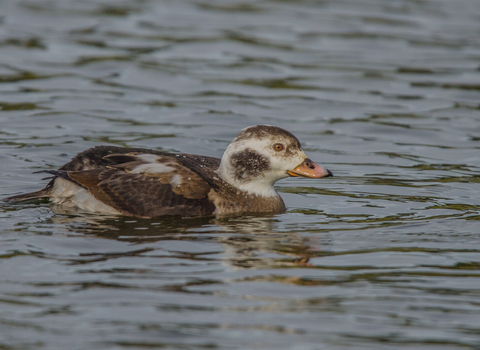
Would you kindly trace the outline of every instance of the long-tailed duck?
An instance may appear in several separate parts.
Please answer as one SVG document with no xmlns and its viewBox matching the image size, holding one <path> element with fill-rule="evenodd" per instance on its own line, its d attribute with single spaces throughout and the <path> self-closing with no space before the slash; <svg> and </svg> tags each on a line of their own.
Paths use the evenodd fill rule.
<svg viewBox="0 0 480 350">
<path fill-rule="evenodd" d="M 266 125 L 259 125 L 246 128 L 233 140 L 224 153 L 222 159 L 198 155 L 169 153 L 141 148 L 126 148 L 111 146 L 97 146 L 81 152 L 58 170 L 42 170 L 54 176 L 44 189 L 34 192 L 15 196 L 3 199 L 9 202 L 15 202 L 45 197 L 62 206 L 77 207 L 82 210 L 103 214 L 123 215 L 144 218 L 167 216 L 194 216 L 256 212 L 273 213 L 280 213 L 286 210 L 285 204 L 273 186 L 276 181 L 289 176 L 316 178 L 332 176 L 330 171 L 314 163 L 305 155 L 297 138 L 289 132 L 278 127 Z"/>
</svg>

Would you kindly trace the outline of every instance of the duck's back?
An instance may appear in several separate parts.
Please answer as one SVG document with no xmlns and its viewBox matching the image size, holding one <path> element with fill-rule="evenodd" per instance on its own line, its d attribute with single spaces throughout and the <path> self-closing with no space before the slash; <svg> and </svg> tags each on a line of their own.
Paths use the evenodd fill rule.
<svg viewBox="0 0 480 350">
<path fill-rule="evenodd" d="M 8 198 L 11 202 L 40 197 L 49 197 L 56 203 L 74 206 L 90 211 L 107 214 L 119 214 L 147 218 L 162 216 L 196 216 L 213 214 L 215 205 L 207 197 L 212 188 L 216 187 L 216 178 L 215 171 L 218 167 L 220 160 L 212 157 L 205 157 L 186 154 L 174 154 L 139 148 L 125 148 L 110 146 L 98 146 L 79 153 L 73 159 L 58 170 L 47 172 L 55 176 L 45 189 L 36 192 Z"/>
</svg>

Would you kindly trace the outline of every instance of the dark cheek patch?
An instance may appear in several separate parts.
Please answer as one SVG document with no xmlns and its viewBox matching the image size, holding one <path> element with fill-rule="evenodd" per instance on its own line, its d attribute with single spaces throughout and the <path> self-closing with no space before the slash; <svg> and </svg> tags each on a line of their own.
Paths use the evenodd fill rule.
<svg viewBox="0 0 480 350">
<path fill-rule="evenodd" d="M 270 169 L 270 163 L 268 159 L 255 151 L 250 149 L 246 149 L 246 150 L 233 154 L 231 158 L 231 164 L 234 171 L 234 176 L 238 179 L 236 180 L 244 181 L 250 178 L 259 176 L 263 171 Z"/>
</svg>

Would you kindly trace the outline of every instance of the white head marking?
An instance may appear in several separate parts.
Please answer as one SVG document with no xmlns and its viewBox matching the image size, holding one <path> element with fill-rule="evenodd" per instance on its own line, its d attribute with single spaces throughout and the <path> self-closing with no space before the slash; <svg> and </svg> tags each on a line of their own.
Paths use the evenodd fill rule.
<svg viewBox="0 0 480 350">
<path fill-rule="evenodd" d="M 221 163 L 217 172 L 221 178 L 233 186 L 250 194 L 266 197 L 278 196 L 273 186 L 275 182 L 283 178 L 288 177 L 287 171 L 293 169 L 300 164 L 307 158 L 301 149 L 298 140 L 288 132 L 280 128 L 268 126 L 255 126 L 243 130 L 233 141 L 226 150 L 222 158 Z M 275 150 L 275 144 L 280 144 L 284 147 L 281 151 Z"/>
</svg>

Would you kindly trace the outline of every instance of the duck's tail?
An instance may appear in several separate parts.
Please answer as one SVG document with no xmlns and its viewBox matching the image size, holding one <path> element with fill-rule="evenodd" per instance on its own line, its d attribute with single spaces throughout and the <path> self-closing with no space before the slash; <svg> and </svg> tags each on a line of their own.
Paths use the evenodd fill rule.
<svg viewBox="0 0 480 350">
<path fill-rule="evenodd" d="M 51 189 L 53 188 L 54 180 L 57 175 L 50 171 L 38 171 L 41 172 L 46 172 L 50 173 L 54 175 L 53 179 L 46 185 L 46 187 L 40 190 L 33 192 L 22 194 L 4 198 L 2 199 L 3 201 L 12 203 L 25 201 L 33 199 L 43 198 L 50 197 Z M 52 177 L 48 177 L 49 179 Z"/>
</svg>

